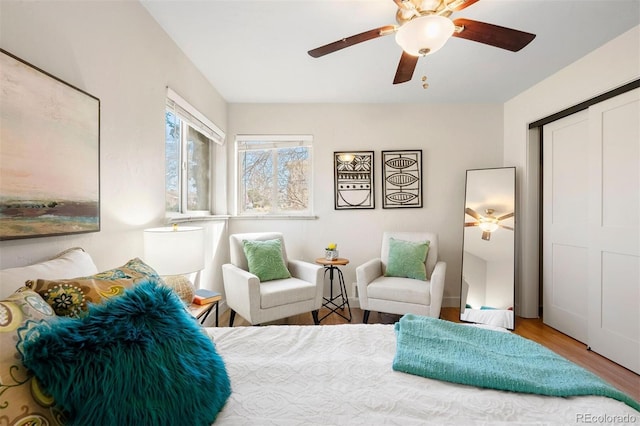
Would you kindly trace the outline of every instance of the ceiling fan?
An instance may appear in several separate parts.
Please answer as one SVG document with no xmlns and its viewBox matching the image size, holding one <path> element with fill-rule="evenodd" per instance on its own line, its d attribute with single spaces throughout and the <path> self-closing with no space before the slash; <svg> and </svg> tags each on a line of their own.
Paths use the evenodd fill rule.
<svg viewBox="0 0 640 426">
<path fill-rule="evenodd" d="M 471 208 L 468 207 L 464 209 L 466 214 L 473 217 L 477 221 L 473 222 L 465 222 L 464 227 L 477 226 L 482 230 L 482 239 L 488 241 L 490 240 L 491 234 L 499 228 L 507 229 L 513 231 L 513 227 L 506 226 L 501 224 L 501 221 L 514 216 L 513 212 L 502 215 L 498 217 L 494 216 L 495 210 L 489 208 L 485 210 L 485 214 L 481 215 Z"/>
<path fill-rule="evenodd" d="M 399 25 L 387 25 L 345 38 L 308 51 L 309 56 L 317 58 L 359 43 L 395 33 L 397 42 L 403 49 L 393 84 L 403 83 L 411 80 L 419 58 L 434 53 L 442 47 L 451 36 L 474 41 L 515 52 L 521 50 L 535 38 L 534 34 L 478 21 L 460 18 L 453 20 L 449 18 L 453 13 L 462 10 L 480 0 L 393 0 L 398 7 L 396 19 Z"/>
</svg>

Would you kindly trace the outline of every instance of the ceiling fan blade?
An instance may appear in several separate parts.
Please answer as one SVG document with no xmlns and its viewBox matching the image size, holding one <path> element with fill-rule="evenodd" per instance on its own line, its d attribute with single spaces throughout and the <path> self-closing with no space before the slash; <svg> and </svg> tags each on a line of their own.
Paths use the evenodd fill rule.
<svg viewBox="0 0 640 426">
<path fill-rule="evenodd" d="M 513 231 L 515 229 L 512 227 L 502 225 L 498 225 L 502 228 Z"/>
<path fill-rule="evenodd" d="M 466 209 L 465 207 L 465 213 L 471 216 L 477 220 L 480 220 L 482 217 L 476 212 L 472 209 L 467 207 Z"/>
<path fill-rule="evenodd" d="M 496 25 L 467 19 L 460 18 L 453 21 L 457 27 L 463 27 L 462 31 L 454 31 L 453 36 L 474 41 L 515 52 L 520 50 L 530 43 L 537 35 L 525 32 Z"/>
<path fill-rule="evenodd" d="M 326 55 L 356 44 L 370 40 L 393 33 L 396 28 L 392 25 L 388 25 L 348 37 L 308 51 L 309 56 L 316 58 Z"/>
<path fill-rule="evenodd" d="M 398 66 L 394 79 L 393 84 L 397 84 L 407 82 L 411 80 L 418 61 L 419 57 L 411 55 L 403 51 Z"/>
<path fill-rule="evenodd" d="M 500 221 L 514 216 L 514 212 L 510 212 L 512 213 L 508 213 L 497 218 L 498 221 Z"/>
<path fill-rule="evenodd" d="M 453 0 L 448 7 L 448 8 L 453 11 L 459 11 L 464 9 L 470 6 L 479 1 L 480 0 Z"/>
<path fill-rule="evenodd" d="M 482 235 L 482 239 L 486 241 L 489 241 L 491 236 L 491 232 L 483 231 Z"/>
<path fill-rule="evenodd" d="M 479 226 L 479 223 L 477 222 L 466 222 L 465 221 L 464 226 L 467 227 Z"/>
</svg>

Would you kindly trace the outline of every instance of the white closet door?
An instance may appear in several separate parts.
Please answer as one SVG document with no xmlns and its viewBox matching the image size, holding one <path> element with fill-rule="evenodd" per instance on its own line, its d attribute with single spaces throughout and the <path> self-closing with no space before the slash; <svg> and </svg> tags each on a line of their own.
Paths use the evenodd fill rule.
<svg viewBox="0 0 640 426">
<path fill-rule="evenodd" d="M 589 179 L 589 214 L 588 299 L 588 344 L 592 350 L 614 361 L 635 372 L 640 374 L 640 88 L 592 106 L 589 110 L 589 158 L 590 162 Z"/>
<path fill-rule="evenodd" d="M 587 325 L 588 237 L 587 233 L 589 196 L 588 119 L 588 111 L 583 111 L 544 126 L 543 131 L 543 307 L 543 322 L 582 342 L 587 342 Z"/>
</svg>

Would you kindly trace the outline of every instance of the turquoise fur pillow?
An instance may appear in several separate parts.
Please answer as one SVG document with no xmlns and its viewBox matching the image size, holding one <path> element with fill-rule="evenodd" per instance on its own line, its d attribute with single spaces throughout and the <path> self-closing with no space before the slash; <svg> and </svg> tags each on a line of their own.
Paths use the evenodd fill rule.
<svg viewBox="0 0 640 426">
<path fill-rule="evenodd" d="M 243 249 L 248 261 L 249 272 L 257 276 L 261 282 L 273 280 L 290 278 L 291 275 L 285 264 L 282 254 L 281 241 L 277 239 L 263 241 L 253 240 L 243 240 Z"/>
<path fill-rule="evenodd" d="M 387 267 L 385 272 L 385 276 L 392 277 L 404 277 L 427 281 L 425 263 L 429 248 L 429 241 L 416 242 L 400 240 L 389 238 L 389 253 Z"/>
<path fill-rule="evenodd" d="M 89 306 L 87 315 L 78 319 L 62 317 L 31 329 L 24 339 L 23 346 L 24 364 L 30 369 L 65 412 L 68 425 L 99 425 L 103 426 L 138 425 L 211 425 L 231 393 L 230 383 L 224 363 L 211 340 L 187 312 L 178 297 L 168 288 L 151 281 L 145 281 L 128 290 L 120 297 L 110 299 L 101 304 Z"/>
</svg>

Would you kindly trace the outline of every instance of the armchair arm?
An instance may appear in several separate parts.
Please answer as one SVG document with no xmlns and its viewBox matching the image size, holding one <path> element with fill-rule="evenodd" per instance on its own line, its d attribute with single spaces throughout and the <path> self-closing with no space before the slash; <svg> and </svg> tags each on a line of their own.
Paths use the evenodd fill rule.
<svg viewBox="0 0 640 426">
<path fill-rule="evenodd" d="M 382 262 L 380 258 L 374 258 L 357 267 L 356 270 L 356 277 L 359 301 L 361 309 L 366 310 L 368 309 L 368 297 L 367 286 L 375 279 L 382 276 Z"/>
<path fill-rule="evenodd" d="M 319 310 L 322 304 L 322 299 L 324 291 L 324 283 L 323 266 L 304 261 L 289 259 L 287 266 L 292 276 L 299 279 L 312 283 L 316 286 L 315 304 Z"/>
<path fill-rule="evenodd" d="M 435 266 L 430 279 L 431 302 L 430 309 L 430 316 L 439 318 L 442 304 L 445 281 L 446 269 L 446 262 L 442 261 L 438 261 Z"/>
<path fill-rule="evenodd" d="M 253 314 L 257 313 L 260 307 L 260 291 L 259 286 L 260 282 L 257 276 L 232 264 L 222 264 L 223 281 L 227 305 L 239 314 L 246 319 L 251 320 Z"/>
</svg>

